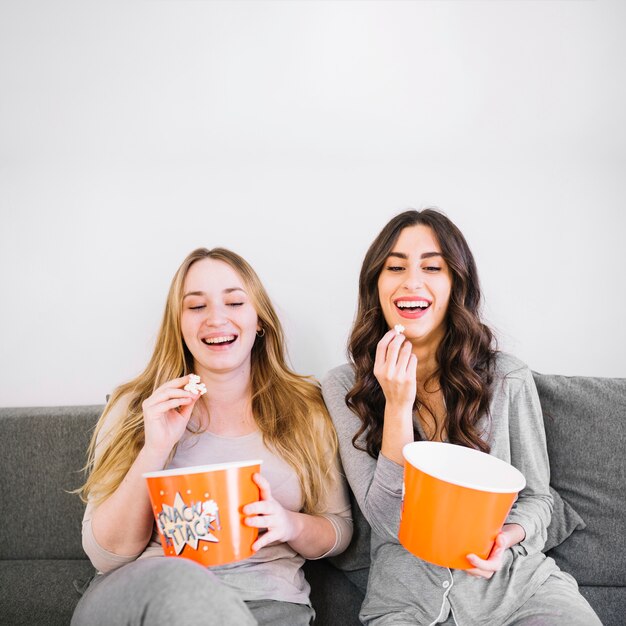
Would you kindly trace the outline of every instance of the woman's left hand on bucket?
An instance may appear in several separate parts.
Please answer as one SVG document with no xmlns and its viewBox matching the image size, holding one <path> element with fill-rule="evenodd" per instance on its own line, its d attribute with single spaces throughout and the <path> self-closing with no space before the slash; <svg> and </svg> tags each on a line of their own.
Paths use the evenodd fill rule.
<svg viewBox="0 0 626 626">
<path fill-rule="evenodd" d="M 504 526 L 502 531 L 497 535 L 489 557 L 485 560 L 474 554 L 467 555 L 467 559 L 474 567 L 464 571 L 473 576 L 479 578 L 489 579 L 498 571 L 502 568 L 504 554 L 507 549 L 521 542 L 525 537 L 525 530 L 518 524 L 508 524 Z"/>
<path fill-rule="evenodd" d="M 269 483 L 260 473 L 254 473 L 253 478 L 260 491 L 260 501 L 243 506 L 243 513 L 247 516 L 244 521 L 245 525 L 268 529 L 255 542 L 251 547 L 255 552 L 267 545 L 277 542 L 288 542 L 294 540 L 298 535 L 299 531 L 297 522 L 298 518 L 297 514 L 284 508 L 281 504 L 272 497 Z"/>
</svg>

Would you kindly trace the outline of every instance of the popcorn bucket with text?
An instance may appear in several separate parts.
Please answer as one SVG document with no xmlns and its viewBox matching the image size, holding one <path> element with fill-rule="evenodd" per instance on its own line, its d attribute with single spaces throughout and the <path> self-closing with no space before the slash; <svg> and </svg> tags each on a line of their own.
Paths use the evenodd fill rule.
<svg viewBox="0 0 626 626">
<path fill-rule="evenodd" d="M 401 519 L 398 537 L 401 544 L 414 555 L 436 565 L 458 569 L 468 569 L 472 567 L 466 557 L 470 552 L 486 560 L 518 493 L 525 487 L 525 478 L 516 468 L 494 456 L 462 446 L 437 442 L 413 442 L 402 448 L 405 461 L 404 488 Z"/>
<path fill-rule="evenodd" d="M 259 489 L 252 479 L 253 474 L 260 471 L 261 461 L 255 460 L 165 470 L 143 474 L 147 482 L 157 528 L 165 555 L 189 558 L 205 566 L 222 565 L 247 558 L 252 555 L 252 545 L 257 537 L 258 529 L 244 525 L 243 506 L 259 500 Z"/>
</svg>

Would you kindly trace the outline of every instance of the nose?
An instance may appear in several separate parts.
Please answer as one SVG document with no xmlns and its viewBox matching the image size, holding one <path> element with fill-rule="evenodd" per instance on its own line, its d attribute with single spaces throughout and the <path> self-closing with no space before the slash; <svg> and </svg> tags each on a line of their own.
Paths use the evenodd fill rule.
<svg viewBox="0 0 626 626">
<path fill-rule="evenodd" d="M 207 326 L 212 327 L 218 327 L 224 325 L 226 322 L 226 316 L 224 308 L 222 306 L 210 305 L 212 306 L 207 306 L 206 315 L 204 322 Z"/>
<path fill-rule="evenodd" d="M 408 269 L 403 282 L 402 287 L 410 291 L 416 290 L 424 286 L 424 282 L 421 273 L 418 268 Z"/>
</svg>

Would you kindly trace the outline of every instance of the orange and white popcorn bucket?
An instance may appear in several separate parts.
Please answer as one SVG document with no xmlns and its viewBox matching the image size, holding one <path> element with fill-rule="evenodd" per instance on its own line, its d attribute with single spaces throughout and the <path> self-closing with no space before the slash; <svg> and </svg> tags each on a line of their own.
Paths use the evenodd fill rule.
<svg viewBox="0 0 626 626">
<path fill-rule="evenodd" d="M 516 468 L 494 456 L 462 446 L 438 442 L 413 442 L 402 448 L 405 461 L 404 487 L 401 519 L 398 537 L 401 544 L 414 555 L 436 565 L 458 569 L 469 569 L 473 567 L 466 557 L 470 552 L 486 560 L 518 494 L 525 486 L 525 478 Z"/>
<path fill-rule="evenodd" d="M 242 506 L 259 500 L 259 489 L 252 479 L 253 474 L 260 471 L 261 460 L 246 461 L 181 468 L 145 473 L 154 515 L 164 554 L 168 556 L 188 558 L 206 566 L 222 565 L 248 558 L 253 554 L 252 545 L 258 536 L 258 528 L 244 526 Z"/>
</svg>

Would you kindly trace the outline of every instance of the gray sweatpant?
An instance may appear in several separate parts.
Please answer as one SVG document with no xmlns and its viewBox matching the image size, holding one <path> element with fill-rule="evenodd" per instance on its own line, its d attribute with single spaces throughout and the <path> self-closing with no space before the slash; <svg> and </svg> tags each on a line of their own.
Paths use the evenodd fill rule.
<svg viewBox="0 0 626 626">
<path fill-rule="evenodd" d="M 108 574 L 96 576 L 77 605 L 70 626 L 172 626 L 176 624 L 197 625 L 252 626 L 259 625 L 309 626 L 314 615 L 313 609 L 308 605 L 268 600 L 244 602 L 234 590 L 222 584 L 216 576 L 207 569 L 187 559 L 163 558 L 148 558 L 135 561 Z"/>
<path fill-rule="evenodd" d="M 588 602 L 579 592 L 575 581 L 568 573 L 557 571 L 548 577 L 535 593 L 504 622 L 486 622 L 493 626 L 602 626 L 601 622 Z M 388 614 L 367 623 L 371 626 L 427 626 L 418 621 L 415 617 L 404 612 Z M 473 626 L 460 614 L 455 615 L 451 611 L 443 622 L 438 622 L 439 626 Z"/>
</svg>

